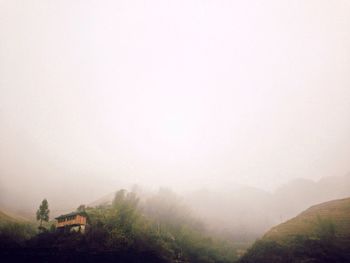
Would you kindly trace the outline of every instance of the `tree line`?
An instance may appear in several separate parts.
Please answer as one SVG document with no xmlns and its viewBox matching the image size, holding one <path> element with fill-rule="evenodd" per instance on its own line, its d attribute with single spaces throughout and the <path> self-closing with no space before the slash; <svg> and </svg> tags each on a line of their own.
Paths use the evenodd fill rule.
<svg viewBox="0 0 350 263">
<path fill-rule="evenodd" d="M 233 246 L 230 242 L 212 237 L 207 233 L 200 221 L 192 217 L 189 210 L 179 202 L 174 194 L 170 191 L 162 190 L 155 196 L 148 198 L 142 205 L 139 198 L 135 192 L 129 192 L 125 190 L 118 190 L 111 204 L 100 205 L 95 207 L 80 206 L 78 210 L 86 212 L 88 224 L 85 233 L 73 232 L 68 229 L 64 231 L 56 231 L 54 227 L 44 227 L 43 222 L 49 221 L 49 209 L 47 199 L 43 200 L 36 214 L 39 222 L 39 231 L 29 237 L 24 237 L 20 240 L 12 240 L 7 243 L 3 241 L 1 256 L 3 260 L 15 258 L 22 261 L 42 262 L 63 260 L 67 262 L 75 262 L 79 259 L 88 262 L 234 262 L 237 258 Z M 4 238 L 0 231 L 0 239 Z"/>
</svg>

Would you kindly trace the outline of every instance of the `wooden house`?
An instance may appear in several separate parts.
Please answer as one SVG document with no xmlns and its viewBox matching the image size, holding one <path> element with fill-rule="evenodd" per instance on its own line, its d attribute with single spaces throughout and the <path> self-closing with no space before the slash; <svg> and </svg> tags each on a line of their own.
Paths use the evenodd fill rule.
<svg viewBox="0 0 350 263">
<path fill-rule="evenodd" d="M 72 212 L 72 213 L 61 215 L 60 216 L 55 218 L 57 221 L 56 225 L 57 229 L 68 228 L 70 228 L 72 230 L 84 231 L 87 223 L 87 218 L 86 213 L 82 212 Z"/>
</svg>

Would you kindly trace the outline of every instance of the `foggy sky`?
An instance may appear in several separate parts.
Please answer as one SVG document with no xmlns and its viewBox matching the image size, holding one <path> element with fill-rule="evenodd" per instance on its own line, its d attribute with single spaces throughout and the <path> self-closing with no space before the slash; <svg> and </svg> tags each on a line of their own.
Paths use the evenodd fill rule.
<svg viewBox="0 0 350 263">
<path fill-rule="evenodd" d="M 237 184 L 244 184 L 269 189 L 294 178 L 318 179 L 324 176 L 342 175 L 350 171 L 350 1 L 301 0 L 297 1 L 272 0 L 266 1 L 191 1 L 187 0 L 131 1 L 28 1 L 0 0 L 0 191 L 25 197 L 27 192 L 33 193 L 39 199 L 46 196 L 60 200 L 60 196 L 70 193 L 85 193 L 93 199 L 125 183 L 138 183 L 154 187 L 164 185 L 179 189 Z"/>
</svg>

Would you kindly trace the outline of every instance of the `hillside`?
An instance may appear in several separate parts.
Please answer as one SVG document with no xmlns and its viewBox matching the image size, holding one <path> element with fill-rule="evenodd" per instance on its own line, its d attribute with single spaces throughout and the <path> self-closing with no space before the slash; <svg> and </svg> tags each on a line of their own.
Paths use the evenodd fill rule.
<svg viewBox="0 0 350 263">
<path fill-rule="evenodd" d="M 224 190 L 214 189 L 211 190 L 205 189 L 186 194 L 185 199 L 190 208 L 210 227 L 219 232 L 223 232 L 235 240 L 254 240 L 261 236 L 274 226 L 294 217 L 311 206 L 317 204 L 331 200 L 346 198 L 350 196 L 350 174 L 342 176 L 335 176 L 325 177 L 317 181 L 302 179 L 293 180 L 281 186 L 273 192 L 267 192 L 256 188 L 240 186 L 230 186 Z"/>
<path fill-rule="evenodd" d="M 0 209 L 0 224 L 11 223 L 30 223 L 34 220 L 32 220 L 32 215 L 24 216 L 24 215 L 13 212 L 6 209 Z"/>
<path fill-rule="evenodd" d="M 16 222 L 17 220 L 14 218 L 8 215 L 1 211 L 0 212 L 0 224 L 3 224 L 12 222 Z"/>
<path fill-rule="evenodd" d="M 28 219 L 20 215 L 14 214 L 14 213 L 2 210 L 0 210 L 0 224 L 13 223 L 28 223 L 29 221 Z"/>
<path fill-rule="evenodd" d="M 163 190 L 140 204 L 140 199 L 135 193 L 124 190 L 120 190 L 115 193 L 112 203 L 93 207 L 81 208 L 87 217 L 88 225 L 84 233 L 73 231 L 67 227 L 59 229 L 52 227 L 33 234 L 21 235 L 20 224 L 10 224 L 4 231 L 0 231 L 0 262 L 78 262 L 82 261 L 89 262 L 210 262 L 235 262 L 237 258 L 236 250 L 240 248 L 231 242 L 211 236 L 197 219 L 191 216 L 187 209 L 172 192 Z"/>
<path fill-rule="evenodd" d="M 303 212 L 294 218 L 273 228 L 264 235 L 263 239 L 269 239 L 278 241 L 290 238 L 299 235 L 303 235 L 315 238 L 319 233 L 321 225 L 330 224 L 334 226 L 335 236 L 338 239 L 350 239 L 350 198 L 345 199 L 335 200 L 313 206 Z"/>
<path fill-rule="evenodd" d="M 292 262 L 312 262 L 316 263 L 337 262 L 350 262 L 350 198 L 346 198 L 322 203 L 311 207 L 294 218 L 274 227 L 264 235 L 262 239 L 257 241 L 248 251 L 239 262 L 243 263 Z"/>
<path fill-rule="evenodd" d="M 24 244 L 25 242 L 36 234 L 36 228 L 34 224 L 20 217 L 0 211 L 0 251 L 5 247 L 18 247 Z M 0 259 L 4 260 L 3 259 L 0 255 Z"/>
</svg>

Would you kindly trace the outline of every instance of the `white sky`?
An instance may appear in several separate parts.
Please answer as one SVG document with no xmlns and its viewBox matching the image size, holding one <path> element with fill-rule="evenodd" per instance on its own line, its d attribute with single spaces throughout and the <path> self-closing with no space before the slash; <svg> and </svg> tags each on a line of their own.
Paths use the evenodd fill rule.
<svg viewBox="0 0 350 263">
<path fill-rule="evenodd" d="M 296 177 L 315 179 L 325 176 L 346 174 L 350 168 L 350 1 L 301 0 L 231 1 L 206 0 L 90 1 L 28 1 L 0 0 L 0 183 L 5 187 L 19 191 L 25 187 L 41 192 L 38 184 L 61 190 L 78 183 L 83 191 L 87 189 L 105 191 L 121 181 L 186 188 L 208 185 L 247 184 L 269 189 Z"/>
</svg>

